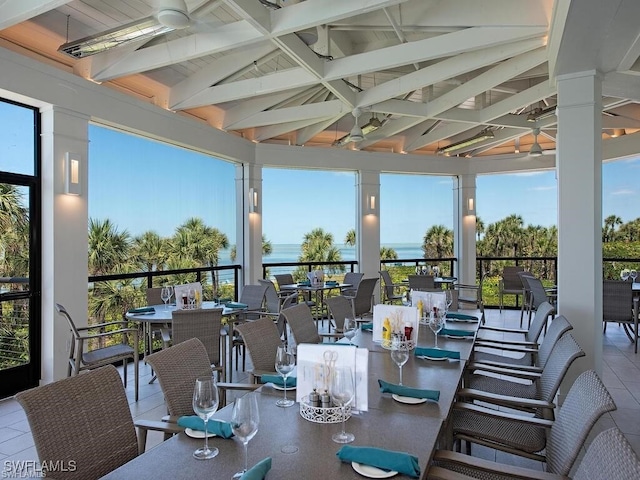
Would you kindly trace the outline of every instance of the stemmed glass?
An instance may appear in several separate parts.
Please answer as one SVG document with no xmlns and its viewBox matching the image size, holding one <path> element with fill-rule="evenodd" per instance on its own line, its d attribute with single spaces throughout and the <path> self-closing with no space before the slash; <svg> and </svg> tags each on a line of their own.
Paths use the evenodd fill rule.
<svg viewBox="0 0 640 480">
<path fill-rule="evenodd" d="M 233 475 L 233 478 L 239 478 L 248 470 L 248 442 L 257 434 L 260 419 L 259 414 L 257 398 L 256 394 L 250 393 L 235 400 L 232 412 L 231 423 L 232 430 L 235 436 L 242 441 L 244 448 L 244 466 L 243 470 Z"/>
<path fill-rule="evenodd" d="M 194 288 L 189 288 L 187 296 L 188 296 L 189 308 L 190 309 L 194 309 L 195 307 L 195 301 L 196 293 Z"/>
<path fill-rule="evenodd" d="M 172 295 L 171 287 L 165 286 L 161 288 L 161 298 L 164 303 L 164 309 L 167 310 L 168 308 L 168 301 L 171 299 Z"/>
<path fill-rule="evenodd" d="M 334 403 L 341 408 L 342 418 L 342 425 L 341 432 L 333 435 L 332 440 L 337 443 L 349 443 L 355 440 L 355 436 L 351 433 L 345 432 L 346 411 L 346 407 L 353 399 L 355 395 L 355 389 L 353 376 L 351 368 L 347 367 L 339 367 L 332 370 L 331 375 L 331 379 L 329 387 L 329 392 Z"/>
<path fill-rule="evenodd" d="M 443 329 L 445 322 L 445 316 L 444 312 L 440 312 L 439 310 L 430 314 L 429 321 L 429 325 L 430 329 L 434 332 L 435 336 L 435 343 L 434 348 L 438 349 L 438 333 Z"/>
<path fill-rule="evenodd" d="M 275 363 L 275 370 L 283 377 L 284 389 L 284 398 L 276 401 L 276 405 L 280 407 L 291 407 L 295 403 L 292 399 L 287 399 L 287 379 L 289 375 L 293 370 L 295 365 L 295 357 L 285 345 L 282 345 L 277 348 Z"/>
<path fill-rule="evenodd" d="M 624 268 L 621 272 L 621 277 L 623 281 L 627 281 L 629 277 L 629 270 L 625 269 Z"/>
<path fill-rule="evenodd" d="M 411 294 L 410 290 L 407 290 L 403 293 L 402 298 L 402 302 L 404 306 L 410 306 L 412 305 Z"/>
<path fill-rule="evenodd" d="M 207 422 L 217 410 L 218 406 L 218 392 L 215 377 L 210 376 L 196 378 L 192 402 L 194 411 L 199 417 L 203 419 L 205 428 L 204 433 L 204 447 L 196 450 L 193 455 L 196 459 L 203 460 L 215 457 L 220 451 L 216 448 L 210 449 L 208 445 L 208 441 Z"/>
<path fill-rule="evenodd" d="M 631 269 L 629 274 L 632 279 L 632 282 L 635 283 L 637 276 L 637 271 L 635 269 Z"/>
<path fill-rule="evenodd" d="M 409 352 L 408 347 L 405 336 L 394 336 L 391 347 L 391 357 L 394 362 L 399 368 L 399 385 L 402 385 L 402 368 L 404 364 L 408 362 L 409 356 Z"/>
<path fill-rule="evenodd" d="M 345 317 L 343 327 L 343 334 L 349 341 L 350 346 L 353 339 L 357 333 L 357 323 L 354 318 Z"/>
<path fill-rule="evenodd" d="M 447 289 L 446 291 L 445 289 L 446 306 L 445 313 L 448 312 L 453 302 L 453 294 L 451 289 Z"/>
</svg>

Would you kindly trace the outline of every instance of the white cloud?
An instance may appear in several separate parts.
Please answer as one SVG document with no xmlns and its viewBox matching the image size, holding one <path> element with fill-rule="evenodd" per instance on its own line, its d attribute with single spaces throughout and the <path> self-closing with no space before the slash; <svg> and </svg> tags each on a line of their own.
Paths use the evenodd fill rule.
<svg viewBox="0 0 640 480">
<path fill-rule="evenodd" d="M 637 193 L 633 190 L 629 189 L 620 189 L 611 192 L 611 195 L 620 196 L 631 196 L 636 194 Z"/>
<path fill-rule="evenodd" d="M 539 186 L 530 188 L 526 189 L 529 191 L 534 191 L 538 192 L 545 191 L 549 191 L 556 190 L 556 186 Z"/>
</svg>

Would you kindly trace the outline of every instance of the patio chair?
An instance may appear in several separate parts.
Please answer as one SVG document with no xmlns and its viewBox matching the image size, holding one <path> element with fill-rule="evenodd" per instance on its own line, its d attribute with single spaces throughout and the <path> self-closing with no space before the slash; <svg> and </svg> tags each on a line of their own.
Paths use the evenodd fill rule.
<svg viewBox="0 0 640 480">
<path fill-rule="evenodd" d="M 364 315 L 371 313 L 373 302 L 373 293 L 376 285 L 379 279 L 373 277 L 371 278 L 366 278 L 362 279 L 354 296 L 345 296 L 351 303 L 352 313 L 354 319 L 362 319 Z"/>
<path fill-rule="evenodd" d="M 594 371 L 588 370 L 579 375 L 572 386 L 554 421 L 532 417 L 512 418 L 513 414 L 491 410 L 484 415 L 479 413 L 475 415 L 480 423 L 486 426 L 488 432 L 495 432 L 481 444 L 517 455 L 544 462 L 546 473 L 521 467 L 506 465 L 451 451 L 438 450 L 434 453 L 432 465 L 426 473 L 428 479 L 497 478 L 501 479 L 514 478 L 566 478 L 573 467 L 593 426 L 603 414 L 617 409 L 613 399 L 602 382 Z M 638 462 L 627 443 L 617 440 L 613 445 L 606 442 L 618 435 L 606 434 L 605 438 L 594 440 L 591 447 L 596 449 L 597 458 L 608 458 L 607 462 L 618 463 L 609 470 L 603 464 L 593 469 L 597 476 L 591 476 L 590 466 L 594 460 L 588 450 L 576 473 L 575 479 L 620 479 L 637 478 Z M 626 476 L 628 472 L 636 472 L 636 476 Z M 483 407 L 476 407 L 477 412 L 484 412 Z M 622 444 L 622 452 L 614 447 Z M 453 471 L 458 475 L 452 475 L 445 470 Z M 454 408 L 463 408 L 458 404 L 454 404 Z M 478 439 L 472 438 L 472 442 L 479 443 Z"/>
<path fill-rule="evenodd" d="M 138 402 L 139 382 L 138 328 L 128 328 L 127 321 L 116 321 L 97 324 L 86 327 L 77 327 L 65 307 L 56 302 L 56 309 L 59 315 L 66 319 L 72 336 L 69 346 L 67 376 L 77 375 L 82 371 L 94 369 L 105 365 L 123 362 L 124 384 L 126 388 L 128 372 L 127 364 L 129 360 L 133 360 L 134 376 L 135 401 Z M 93 344 L 114 339 L 119 342 L 111 345 L 94 347 Z M 109 327 L 116 327 L 116 330 L 105 331 Z M 136 349 L 128 343 L 129 338 Z"/>
<path fill-rule="evenodd" d="M 525 368 L 530 371 L 540 371 L 545 366 L 553 348 L 557 342 L 565 332 L 569 331 L 574 328 L 563 315 L 559 315 L 552 320 L 549 326 L 548 330 L 538 348 L 530 347 L 525 345 L 521 347 L 517 346 L 501 345 L 495 347 L 489 347 L 490 350 L 494 348 L 502 351 L 521 354 L 519 356 L 505 355 L 484 350 L 480 351 L 474 349 L 471 361 L 468 368 L 474 368 L 475 363 L 481 363 L 501 367 Z"/>
<path fill-rule="evenodd" d="M 504 295 L 514 295 L 516 298 L 516 304 L 519 297 L 524 297 L 524 288 L 518 272 L 523 272 L 524 268 L 520 266 L 505 266 L 499 284 L 499 289 L 498 293 L 499 297 L 499 305 L 500 311 L 502 311 L 504 302 Z"/>
<path fill-rule="evenodd" d="M 111 364 L 80 375 L 65 379 L 18 393 L 15 398 L 25 411 L 40 463 L 59 467 L 56 471 L 46 472 L 59 480 L 98 478 L 112 471 L 136 457 L 139 452 L 137 437 L 127 398 L 118 371 Z"/>
<path fill-rule="evenodd" d="M 458 308 L 466 306 L 470 306 L 474 309 L 480 310 L 481 314 L 481 324 L 484 325 L 486 321 L 485 317 L 483 297 L 483 292 L 484 282 L 488 273 L 484 273 L 481 277 L 478 285 L 464 284 L 458 283 L 453 285 L 453 289 L 457 294 L 457 300 Z"/>
<path fill-rule="evenodd" d="M 412 290 L 429 291 L 437 290 L 434 281 L 434 276 L 430 275 L 408 275 L 409 288 Z"/>
<path fill-rule="evenodd" d="M 603 327 L 604 332 L 606 332 L 607 323 L 614 322 L 622 324 L 625 333 L 634 345 L 634 352 L 637 353 L 638 343 L 638 313 L 636 310 L 637 301 L 634 302 L 632 286 L 631 282 L 620 281 L 616 280 L 603 280 L 603 299 L 602 303 Z"/>
<path fill-rule="evenodd" d="M 282 343 L 277 327 L 271 319 L 266 316 L 257 320 L 240 324 L 236 328 L 242 339 L 250 357 L 254 368 L 249 372 L 253 383 L 259 382 L 261 374 L 277 374 L 275 371 L 275 357 L 277 349 Z"/>
<path fill-rule="evenodd" d="M 333 329 L 335 333 L 342 333 L 343 331 L 345 318 L 349 317 L 350 318 L 353 314 L 350 301 L 344 296 L 340 295 L 336 296 L 330 297 L 325 300 L 331 319 Z"/>
<path fill-rule="evenodd" d="M 383 297 L 382 303 L 387 303 L 392 304 L 399 301 L 402 301 L 402 294 L 397 293 L 397 288 L 406 288 L 406 285 L 398 284 L 394 284 L 391 278 L 390 273 L 386 270 L 380 270 L 379 273 L 384 283 L 382 287 Z"/>
<path fill-rule="evenodd" d="M 309 307 L 305 304 L 301 303 L 282 310 L 282 313 L 290 330 L 296 345 L 304 343 L 322 343 L 323 338 L 342 338 L 342 333 L 318 333 L 317 327 L 315 320 Z"/>
<path fill-rule="evenodd" d="M 345 284 L 350 284 L 352 287 L 346 287 L 340 291 L 342 295 L 346 295 L 353 296 L 357 290 L 358 286 L 364 275 L 364 273 L 356 272 L 347 272 L 344 277 L 343 282 Z"/>
<path fill-rule="evenodd" d="M 556 295 L 550 291 L 550 289 L 545 288 L 541 280 L 529 272 L 518 272 L 524 288 L 524 298 L 522 312 L 526 311 L 528 312 L 528 321 L 531 322 L 532 312 L 536 311 L 537 309 L 542 303 L 547 302 L 555 306 Z M 521 314 L 521 319 L 520 326 L 522 326 L 522 313 Z"/>
</svg>

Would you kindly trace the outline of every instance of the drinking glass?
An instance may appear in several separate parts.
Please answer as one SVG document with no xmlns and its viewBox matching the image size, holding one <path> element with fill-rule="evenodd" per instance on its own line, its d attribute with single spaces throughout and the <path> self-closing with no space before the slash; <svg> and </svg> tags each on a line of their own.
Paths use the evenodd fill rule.
<svg viewBox="0 0 640 480">
<path fill-rule="evenodd" d="M 438 334 L 444 326 L 445 322 L 445 315 L 439 311 L 437 312 L 431 312 L 429 319 L 429 325 L 430 329 L 434 332 L 435 336 L 435 343 L 434 348 L 438 348 Z"/>
<path fill-rule="evenodd" d="M 353 376 L 351 368 L 347 367 L 339 367 L 332 370 L 331 375 L 331 379 L 329 387 L 329 392 L 331 396 L 333 403 L 341 408 L 342 418 L 342 425 L 341 432 L 333 435 L 332 440 L 337 443 L 349 443 L 355 440 L 355 436 L 351 433 L 345 432 L 346 408 L 353 399 L 355 395 L 355 388 Z"/>
<path fill-rule="evenodd" d="M 295 357 L 285 345 L 282 345 L 277 348 L 275 363 L 275 370 L 283 377 L 284 389 L 284 398 L 277 400 L 276 405 L 280 407 L 291 407 L 295 403 L 292 399 L 287 399 L 287 379 L 289 375 L 293 370 L 295 365 Z"/>
<path fill-rule="evenodd" d="M 357 333 L 357 322 L 352 318 L 347 317 L 344 319 L 343 330 L 343 334 L 349 341 L 350 346 L 352 341 Z"/>
<path fill-rule="evenodd" d="M 203 460 L 215 457 L 219 452 L 217 448 L 210 449 L 208 445 L 208 440 L 207 423 L 218 407 L 218 392 L 215 377 L 209 376 L 196 378 L 192 402 L 194 411 L 199 417 L 203 419 L 205 427 L 204 436 L 204 447 L 196 450 L 193 455 L 196 459 Z"/>
<path fill-rule="evenodd" d="M 426 266 L 422 266 L 422 267 L 421 271 L 422 275 L 427 275 L 428 271 L 427 267 Z"/>
<path fill-rule="evenodd" d="M 623 269 L 621 273 L 621 277 L 623 281 L 627 281 L 629 277 L 629 271 L 627 269 Z"/>
<path fill-rule="evenodd" d="M 403 293 L 402 298 L 402 302 L 404 306 L 411 306 L 412 304 L 411 295 L 410 290 L 407 290 Z"/>
<path fill-rule="evenodd" d="M 248 442 L 257 434 L 259 423 L 259 412 L 258 408 L 257 395 L 253 393 L 249 393 L 235 400 L 232 412 L 231 421 L 231 425 L 233 433 L 243 443 L 244 451 L 244 466 L 242 470 L 233 475 L 233 478 L 240 478 L 248 469 Z"/>
<path fill-rule="evenodd" d="M 451 289 L 446 289 L 445 291 L 446 305 L 445 313 L 449 311 L 451 304 L 452 306 L 453 300 L 453 294 Z"/>
<path fill-rule="evenodd" d="M 163 286 L 161 290 L 161 298 L 164 303 L 164 309 L 167 310 L 168 308 L 168 301 L 170 300 L 171 296 L 171 291 L 170 287 Z"/>
<path fill-rule="evenodd" d="M 637 276 L 637 271 L 635 269 L 631 269 L 629 274 L 632 279 L 632 283 L 633 282 L 635 283 Z"/>
<path fill-rule="evenodd" d="M 195 309 L 195 301 L 196 293 L 194 288 L 190 288 L 187 295 L 188 297 L 189 309 Z"/>
<path fill-rule="evenodd" d="M 409 356 L 409 352 L 407 342 L 405 336 L 395 336 L 392 341 L 391 350 L 391 357 L 394 362 L 399 368 L 399 385 L 402 385 L 402 368 L 404 364 L 408 362 Z"/>
</svg>

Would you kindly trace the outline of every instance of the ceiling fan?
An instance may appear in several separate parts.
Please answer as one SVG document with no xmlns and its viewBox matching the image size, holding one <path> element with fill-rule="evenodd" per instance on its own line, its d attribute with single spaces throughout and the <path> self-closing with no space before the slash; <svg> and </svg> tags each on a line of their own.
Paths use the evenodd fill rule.
<svg viewBox="0 0 640 480">
<path fill-rule="evenodd" d="M 63 44 L 58 50 L 75 58 L 81 58 L 100 53 L 125 44 L 153 38 L 175 30 L 184 29 L 192 25 L 198 14 L 206 9 L 211 2 L 207 2 L 195 11 L 190 13 L 184 0 L 157 0 L 157 7 L 153 15 L 135 21 L 106 31 L 101 33 Z"/>
<path fill-rule="evenodd" d="M 351 142 L 362 142 L 368 134 L 383 126 L 387 119 L 381 120 L 374 116 L 372 116 L 366 124 L 360 127 L 358 123 L 358 120 L 362 113 L 361 109 L 356 107 L 352 112 L 354 119 L 354 125 L 349 134 L 342 137 L 334 142 L 333 146 L 343 146 Z"/>
<path fill-rule="evenodd" d="M 541 146 L 538 142 L 538 136 L 540 133 L 540 129 L 535 127 L 532 131 L 534 141 L 529 151 L 528 155 L 531 157 L 539 157 L 543 155 L 552 155 L 556 153 L 556 149 L 543 150 Z"/>
</svg>

